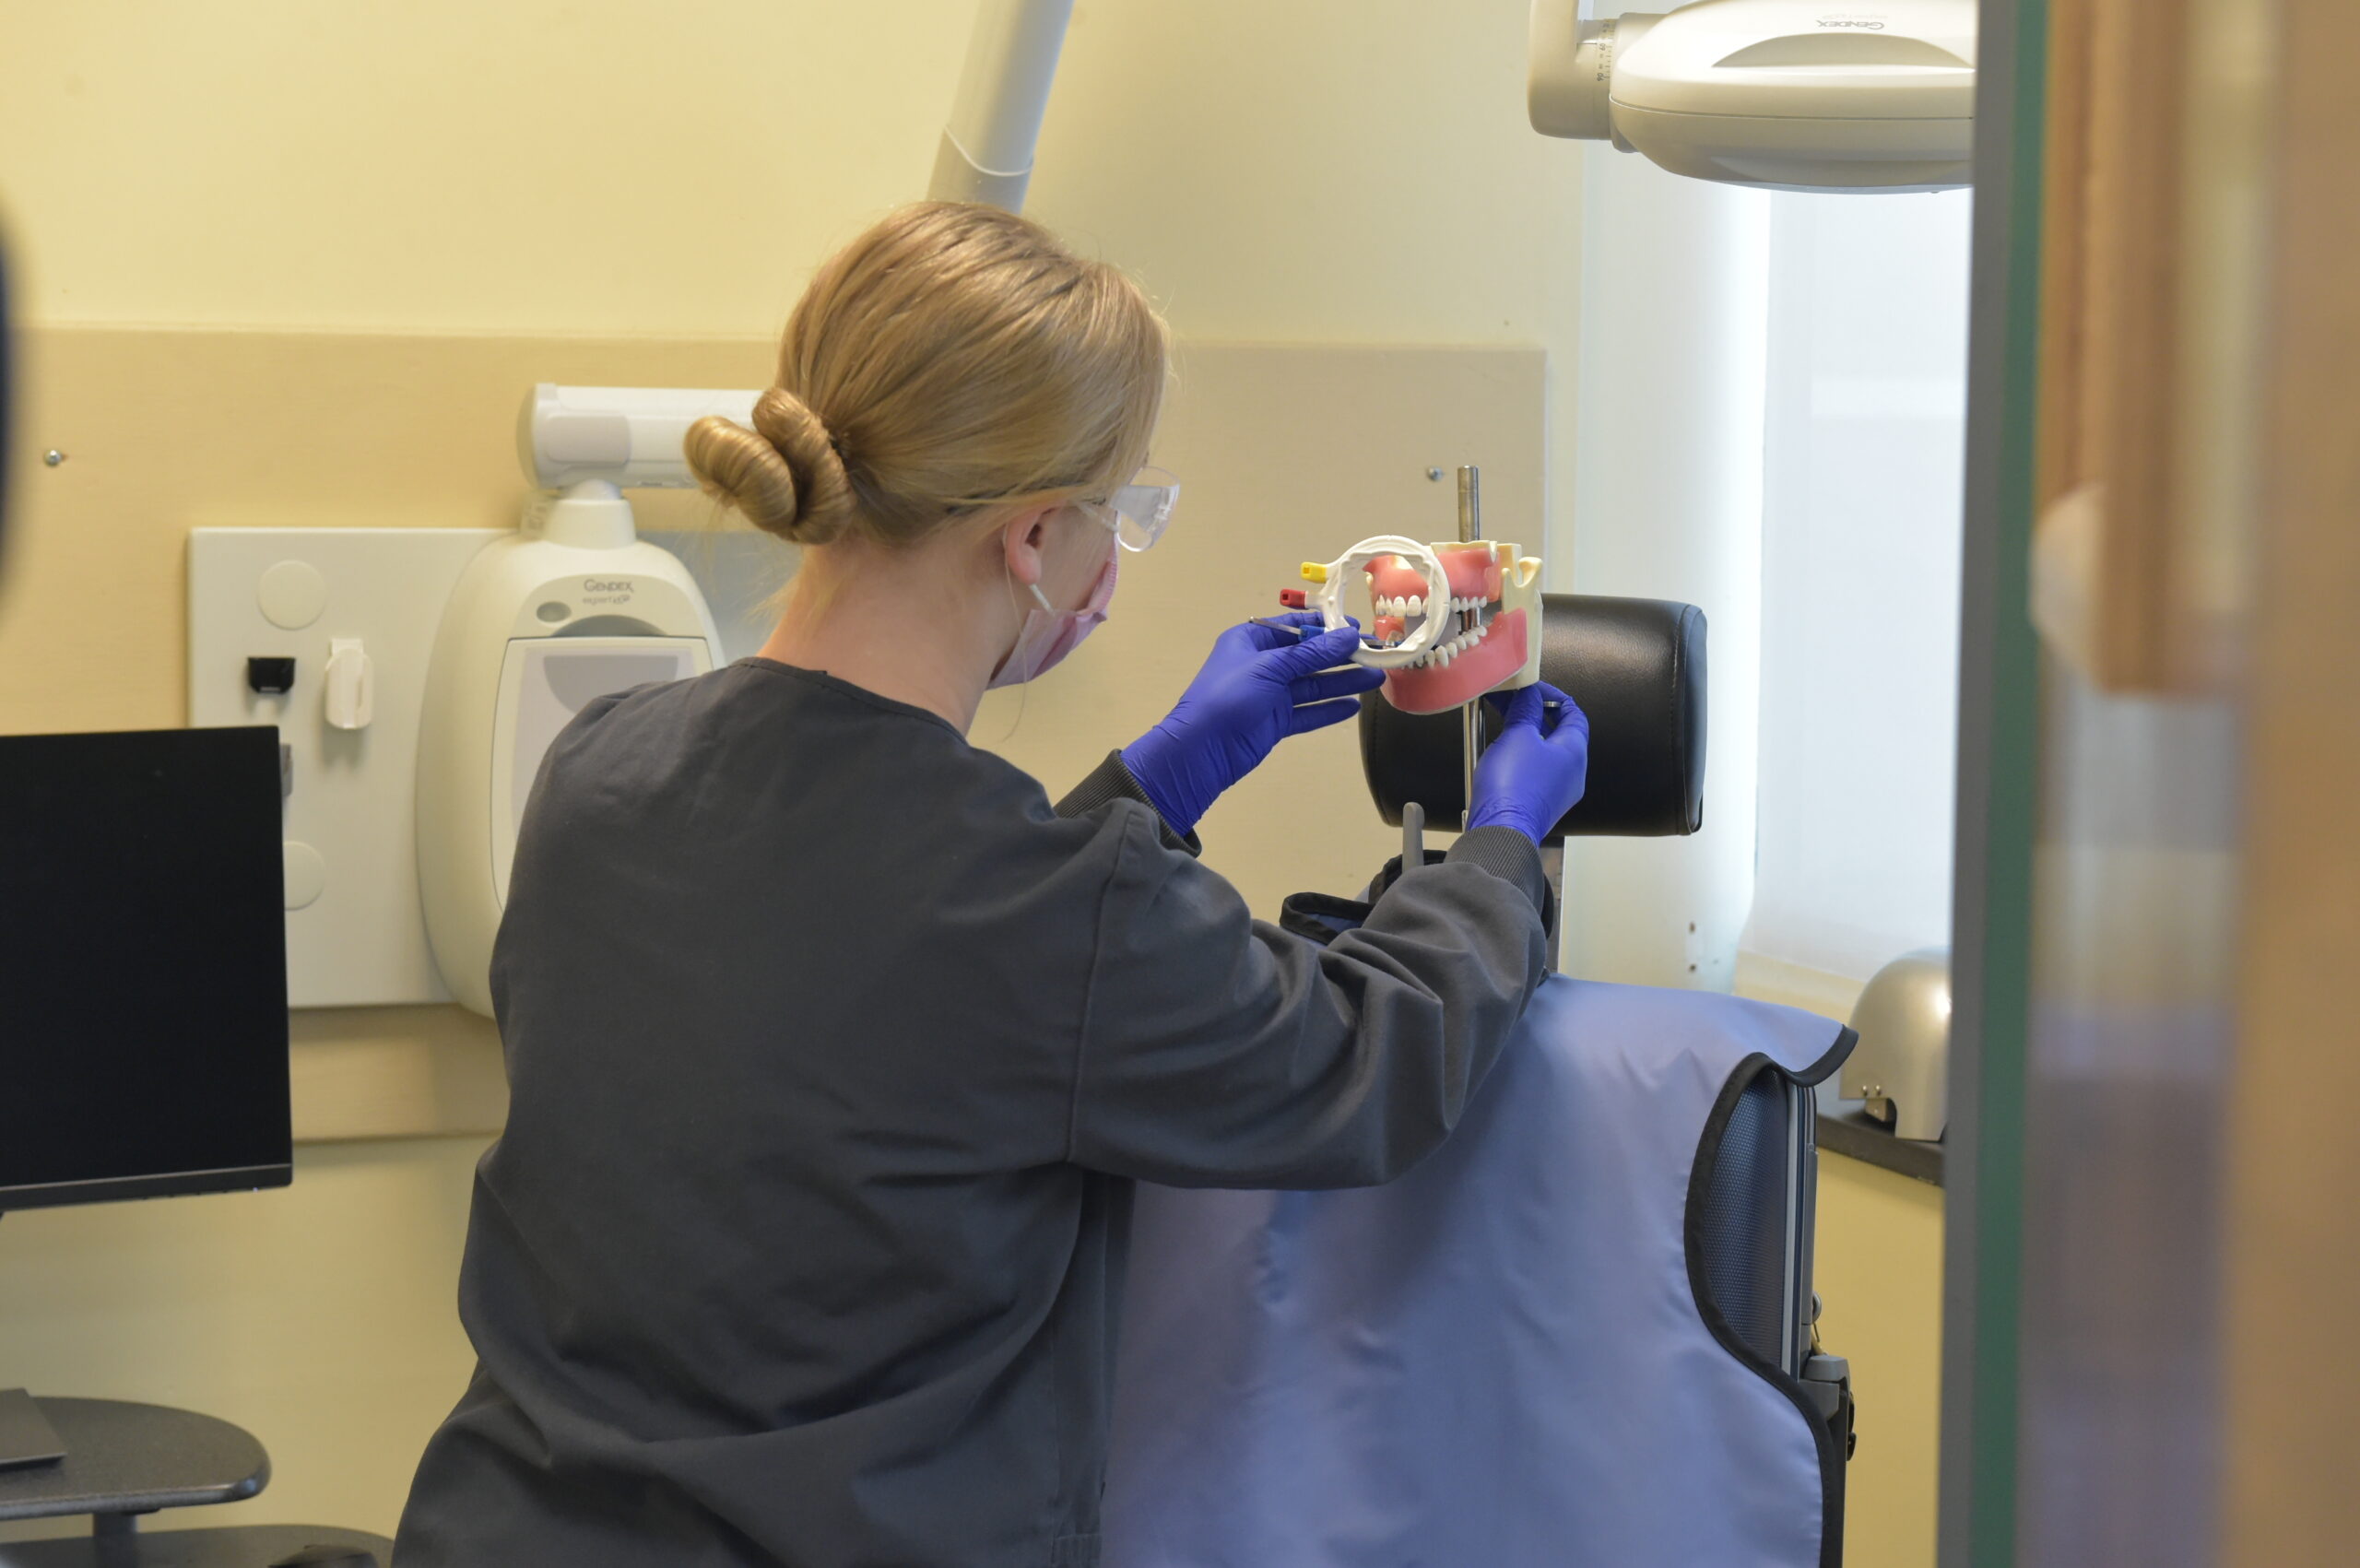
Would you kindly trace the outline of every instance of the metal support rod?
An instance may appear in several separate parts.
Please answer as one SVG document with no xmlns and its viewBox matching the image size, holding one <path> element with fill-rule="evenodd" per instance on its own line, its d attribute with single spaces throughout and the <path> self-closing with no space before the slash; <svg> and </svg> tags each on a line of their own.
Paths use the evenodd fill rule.
<svg viewBox="0 0 2360 1568">
<path fill-rule="evenodd" d="M 1463 831 L 1471 815 L 1475 774 L 1481 741 L 1481 694 L 1463 706 L 1462 733 L 1463 781 L 1461 827 Z M 1480 469 L 1472 465 L 1461 465 L 1457 470 L 1458 536 L 1460 543 L 1478 543 L 1481 538 Z M 1481 612 L 1476 611 L 1462 612 L 1459 631 L 1470 631 Z"/>
<path fill-rule="evenodd" d="M 1480 469 L 1474 466 L 1459 466 L 1457 473 L 1458 535 L 1461 543 L 1478 542 L 1482 536 L 1481 513 Z"/>
<path fill-rule="evenodd" d="M 1424 866 L 1423 839 L 1424 812 L 1422 805 L 1414 801 L 1403 803 L 1401 817 L 1403 841 L 1401 868 L 1404 873 L 1410 869 Z"/>
</svg>

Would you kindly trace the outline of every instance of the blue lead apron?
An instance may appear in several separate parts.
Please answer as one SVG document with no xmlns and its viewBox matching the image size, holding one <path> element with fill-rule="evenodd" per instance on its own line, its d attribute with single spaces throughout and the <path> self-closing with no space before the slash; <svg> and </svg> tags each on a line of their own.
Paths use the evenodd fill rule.
<svg viewBox="0 0 2360 1568">
<path fill-rule="evenodd" d="M 1182 1191 L 1141 1185 L 1138 1196 L 1105 1502 L 1105 1568 L 1819 1568 L 1838 1559 L 1842 1460 L 1800 1385 L 1743 1351 L 1697 1303 L 1688 1211 L 1693 1173 L 1736 1088 L 1767 1063 L 1806 1083 L 1835 1069 L 1851 1036 L 1826 1018 L 1717 995 L 1585 983 L 1548 979 L 1456 1133 L 1429 1161 L 1386 1188 L 1317 1193 Z"/>
</svg>

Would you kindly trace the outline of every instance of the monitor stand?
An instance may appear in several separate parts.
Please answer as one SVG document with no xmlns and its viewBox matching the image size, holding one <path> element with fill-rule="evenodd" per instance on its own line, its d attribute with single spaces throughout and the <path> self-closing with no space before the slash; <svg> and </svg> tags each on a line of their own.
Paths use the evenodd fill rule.
<svg viewBox="0 0 2360 1568">
<path fill-rule="evenodd" d="M 0 1390 L 0 1471 L 56 1463 L 66 1456 L 66 1444 L 25 1388 Z"/>
</svg>

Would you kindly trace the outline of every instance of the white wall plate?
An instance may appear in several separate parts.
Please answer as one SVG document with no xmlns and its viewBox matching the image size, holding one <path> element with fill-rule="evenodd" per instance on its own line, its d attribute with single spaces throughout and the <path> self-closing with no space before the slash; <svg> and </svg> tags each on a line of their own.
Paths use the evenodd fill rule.
<svg viewBox="0 0 2360 1568">
<path fill-rule="evenodd" d="M 290 1005 L 301 1008 L 448 1002 L 428 945 L 419 898 L 414 796 L 420 700 L 442 607 L 466 561 L 502 532 L 483 529 L 341 528 L 199 528 L 189 536 L 189 723 L 194 726 L 276 724 L 289 752 L 291 789 L 286 802 L 286 840 L 315 853 L 316 860 L 289 847 L 289 863 L 312 868 L 317 894 L 287 913 Z M 332 639 L 359 638 L 374 669 L 373 713 L 366 728 L 347 732 L 330 727 L 324 718 L 324 673 Z M 294 657 L 294 687 L 283 696 L 257 694 L 247 684 L 248 658 Z"/>
</svg>

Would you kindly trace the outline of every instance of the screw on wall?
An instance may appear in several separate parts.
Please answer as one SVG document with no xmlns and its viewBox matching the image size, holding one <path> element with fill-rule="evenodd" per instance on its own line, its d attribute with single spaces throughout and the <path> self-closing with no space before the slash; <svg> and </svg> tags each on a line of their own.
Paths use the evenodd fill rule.
<svg viewBox="0 0 2360 1568">
<path fill-rule="evenodd" d="M 62 466 L 67 459 L 67 454 L 59 449 L 53 448 L 43 452 L 42 460 L 46 466 L 53 468 Z"/>
</svg>

